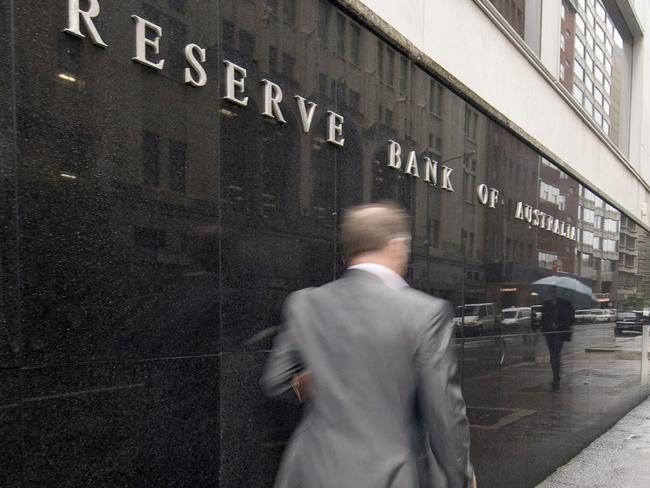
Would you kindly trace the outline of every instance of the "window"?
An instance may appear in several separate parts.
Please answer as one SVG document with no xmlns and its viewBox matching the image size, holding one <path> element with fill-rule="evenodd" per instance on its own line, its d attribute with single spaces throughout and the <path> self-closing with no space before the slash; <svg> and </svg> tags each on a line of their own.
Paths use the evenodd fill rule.
<svg viewBox="0 0 650 488">
<path fill-rule="evenodd" d="M 583 33 L 585 32 L 585 23 L 581 15 L 580 14 L 576 14 L 575 18 L 576 30 Z"/>
<path fill-rule="evenodd" d="M 588 49 L 592 49 L 593 50 L 595 45 L 594 38 L 590 31 L 588 29 L 585 35 L 585 37 L 586 45 Z"/>
<path fill-rule="evenodd" d="M 588 54 L 586 54 L 585 59 L 586 66 L 588 71 L 591 72 L 593 72 L 594 68 L 594 62 L 592 57 Z"/>
<path fill-rule="evenodd" d="M 294 57 L 286 53 L 283 53 L 282 58 L 282 68 L 284 76 L 285 76 L 291 79 L 295 79 L 295 67 L 296 61 Z"/>
<path fill-rule="evenodd" d="M 575 84 L 574 83 L 572 93 L 574 98 L 580 102 L 578 103 L 582 103 L 583 99 L 583 91 Z"/>
<path fill-rule="evenodd" d="M 586 208 L 582 207 L 582 220 L 588 223 L 594 223 L 595 214 L 593 210 Z"/>
<path fill-rule="evenodd" d="M 596 25 L 595 32 L 596 30 L 596 38 L 600 40 L 601 43 L 605 43 L 605 39 L 606 39 L 604 30 L 600 25 Z"/>
<path fill-rule="evenodd" d="M 144 185 L 159 187 L 160 179 L 160 166 L 159 151 L 161 139 L 159 135 L 153 132 L 148 131 L 144 131 L 142 136 L 143 170 L 143 181 Z"/>
<path fill-rule="evenodd" d="M 346 18 L 342 15 L 338 13 L 336 21 L 337 29 L 337 54 L 341 56 L 345 56 L 346 27 Z"/>
<path fill-rule="evenodd" d="M 327 44 L 328 36 L 330 7 L 326 0 L 320 0 L 318 10 L 318 38 L 325 44 Z"/>
<path fill-rule="evenodd" d="M 564 64 L 560 64 L 560 68 L 559 72 L 560 80 L 564 80 L 565 76 L 565 71 Z"/>
<path fill-rule="evenodd" d="M 583 58 L 585 57 L 585 49 L 584 45 L 581 40 L 577 37 L 575 39 L 575 47 L 574 49 L 577 54 Z"/>
<path fill-rule="evenodd" d="M 593 92 L 593 83 L 590 77 L 588 75 L 584 77 L 585 91 L 590 94 Z"/>
<path fill-rule="evenodd" d="M 565 200 L 564 195 L 561 195 L 559 188 L 549 184 L 543 181 L 540 181 L 540 197 L 541 199 L 552 203 L 557 205 L 561 208 L 564 204 Z"/>
<path fill-rule="evenodd" d="M 582 243 L 588 246 L 592 246 L 593 245 L 594 233 L 590 231 L 583 230 L 581 231 L 582 237 L 581 235 L 582 239 L 581 238 Z"/>
<path fill-rule="evenodd" d="M 561 34 L 560 37 L 560 46 L 563 51 L 565 48 L 565 39 L 564 34 Z"/>
<path fill-rule="evenodd" d="M 602 115 L 599 110 L 595 109 L 594 108 L 594 112 L 593 116 L 595 121 L 599 126 L 602 125 L 602 121 L 603 121 Z"/>
<path fill-rule="evenodd" d="M 359 26 L 351 23 L 351 27 L 350 46 L 350 59 L 352 63 L 356 65 L 360 65 L 360 44 L 361 32 Z"/>
<path fill-rule="evenodd" d="M 596 250 L 600 250 L 601 248 L 601 238 L 597 236 L 594 236 L 593 247 Z"/>
<path fill-rule="evenodd" d="M 604 75 L 601 69 L 597 67 L 595 67 L 594 71 L 595 79 L 602 85 L 604 81 Z"/>
<path fill-rule="evenodd" d="M 613 56 L 613 46 L 611 42 L 607 39 L 605 40 L 606 52 L 607 52 L 609 56 Z"/>
<path fill-rule="evenodd" d="M 597 2 L 596 5 L 596 15 L 603 21 L 605 21 L 606 17 L 606 13 L 604 8 L 600 2 Z"/>
<path fill-rule="evenodd" d="M 603 120 L 603 124 L 602 127 L 604 132 L 608 135 L 609 135 L 609 127 L 610 129 L 609 123 L 605 120 Z"/>
<path fill-rule="evenodd" d="M 295 20 L 295 14 L 296 0 L 284 0 L 283 9 L 283 17 L 284 21 L 294 26 Z"/>
<path fill-rule="evenodd" d="M 612 35 L 614 34 L 614 27 L 613 23 L 609 17 L 606 20 L 606 27 L 608 32 Z"/>
<path fill-rule="evenodd" d="M 595 99 L 598 104 L 602 106 L 604 101 L 602 92 L 597 88 L 594 88 L 594 93 L 593 91 L 594 97 Z"/>
<path fill-rule="evenodd" d="M 582 196 L 583 196 L 585 200 L 589 201 L 594 202 L 596 197 L 595 194 L 588 189 L 584 187 L 581 186 L 582 192 Z"/>
<path fill-rule="evenodd" d="M 187 152 L 187 145 L 183 142 L 171 140 L 169 148 L 169 158 L 170 172 L 169 176 L 170 180 L 170 190 L 178 192 L 185 192 L 186 186 Z"/>
<path fill-rule="evenodd" d="M 593 199 L 594 205 L 596 208 L 603 208 L 604 203 L 602 199 L 596 195 L 593 195 Z"/>
<path fill-rule="evenodd" d="M 386 66 L 385 64 L 386 71 L 384 80 L 388 86 L 393 86 L 394 75 L 394 71 L 395 53 L 391 48 L 387 49 L 387 53 Z"/>
<path fill-rule="evenodd" d="M 593 27 L 595 20 L 594 16 L 590 8 L 586 9 L 586 22 L 589 27 Z"/>
<path fill-rule="evenodd" d="M 587 112 L 591 117 L 593 113 L 593 105 L 591 101 L 586 97 L 585 98 L 583 104 L 584 107 Z"/>
<path fill-rule="evenodd" d="M 558 256 L 556 254 L 540 251 L 538 251 L 538 265 L 543 268 L 552 269 L 554 265 L 557 265 Z"/>
<path fill-rule="evenodd" d="M 597 229 L 602 229 L 603 221 L 603 217 L 596 214 L 594 222 L 594 227 Z"/>
<path fill-rule="evenodd" d="M 605 218 L 604 221 L 604 230 L 610 232 L 618 233 L 619 229 L 619 221 L 607 218 Z"/>
<path fill-rule="evenodd" d="M 605 67 L 605 69 L 608 76 L 612 76 L 612 66 L 608 59 L 604 61 Z"/>
<path fill-rule="evenodd" d="M 603 239 L 602 243 L 603 251 L 610 252 L 617 252 L 617 241 L 610 239 Z"/>
<path fill-rule="evenodd" d="M 605 61 L 605 55 L 603 49 L 598 46 L 596 46 L 595 51 L 596 58 L 600 63 L 604 63 Z M 611 77 L 611 67 L 610 65 L 610 71 L 609 69 L 608 73 Z"/>
<path fill-rule="evenodd" d="M 609 81 L 607 80 L 605 80 L 603 85 L 605 89 L 606 94 L 609 96 L 611 96 L 611 85 Z"/>
<path fill-rule="evenodd" d="M 440 84 L 433 80 L 430 80 L 429 85 L 429 111 L 434 114 L 439 115 L 441 114 L 441 110 L 443 93 L 443 88 Z"/>
<path fill-rule="evenodd" d="M 574 60 L 574 76 L 580 80 L 582 81 L 584 77 L 584 70 L 583 68 L 577 60 Z"/>
</svg>

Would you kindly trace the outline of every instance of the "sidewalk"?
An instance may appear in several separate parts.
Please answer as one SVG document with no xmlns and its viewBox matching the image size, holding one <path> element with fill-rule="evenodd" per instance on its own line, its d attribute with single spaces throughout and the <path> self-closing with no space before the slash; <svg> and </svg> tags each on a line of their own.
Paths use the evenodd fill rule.
<svg viewBox="0 0 650 488">
<path fill-rule="evenodd" d="M 650 397 L 623 418 L 611 429 L 595 441 L 567 464 L 559 469 L 536 488 L 571 488 L 585 487 L 608 488 L 650 488 Z"/>
</svg>

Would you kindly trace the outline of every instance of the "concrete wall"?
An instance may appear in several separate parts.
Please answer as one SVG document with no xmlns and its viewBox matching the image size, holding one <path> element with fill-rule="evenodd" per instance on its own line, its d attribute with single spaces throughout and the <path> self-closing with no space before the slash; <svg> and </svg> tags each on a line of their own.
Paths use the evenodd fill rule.
<svg viewBox="0 0 650 488">
<path fill-rule="evenodd" d="M 646 81 L 650 75 L 650 50 L 643 47 L 643 39 L 636 41 L 630 147 L 619 150 L 605 139 L 573 105 L 571 97 L 561 90 L 557 79 L 559 54 L 560 0 L 543 1 L 541 60 L 536 58 L 515 42 L 488 16 L 477 0 L 405 0 L 398 2 L 390 0 L 363 0 L 364 4 L 486 103 L 524 132 L 529 140 L 539 143 L 554 160 L 645 226 L 650 227 L 646 210 L 650 197 L 650 152 L 648 146 L 650 142 L 650 86 Z M 646 20 L 650 9 L 637 5 L 642 23 Z M 629 158 L 623 155 L 629 150 Z"/>
</svg>

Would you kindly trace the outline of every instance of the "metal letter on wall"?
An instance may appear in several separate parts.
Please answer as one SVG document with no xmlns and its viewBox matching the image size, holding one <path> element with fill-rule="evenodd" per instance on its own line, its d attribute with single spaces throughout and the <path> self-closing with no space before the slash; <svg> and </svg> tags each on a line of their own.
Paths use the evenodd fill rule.
<svg viewBox="0 0 650 488">
<path fill-rule="evenodd" d="M 425 181 L 429 183 L 433 186 L 437 186 L 437 175 L 438 165 L 439 165 L 438 161 L 433 161 L 428 157 L 424 157 L 425 165 Z"/>
<path fill-rule="evenodd" d="M 161 27 L 138 16 L 134 15 L 130 17 L 136 22 L 136 56 L 132 58 L 132 60 L 151 68 L 158 70 L 162 70 L 164 66 L 164 59 L 157 62 L 150 61 L 146 56 L 146 50 L 147 46 L 153 47 L 155 55 L 160 53 L 159 43 L 160 39 L 162 36 L 162 31 Z M 147 29 L 151 29 L 157 36 L 153 39 L 148 39 L 146 35 Z"/>
<path fill-rule="evenodd" d="M 404 171 L 405 173 L 419 178 L 419 171 L 417 163 L 417 158 L 415 150 L 412 150 L 409 154 L 406 167 Z"/>
<path fill-rule="evenodd" d="M 201 87 L 206 85 L 207 81 L 207 75 L 205 70 L 201 63 L 206 62 L 206 50 L 195 44 L 188 44 L 184 50 L 186 59 L 190 67 L 184 68 L 184 82 L 196 87 Z M 192 68 L 199 77 L 195 78 L 192 73 Z"/>
<path fill-rule="evenodd" d="M 63 32 L 85 39 L 85 35 L 81 33 L 80 26 L 80 18 L 83 19 L 84 24 L 90 35 L 92 42 L 96 45 L 104 48 L 107 47 L 96 28 L 92 19 L 98 16 L 100 12 L 100 8 L 98 0 L 88 0 L 89 8 L 86 12 L 79 8 L 79 0 L 68 0 L 68 26 Z"/>
<path fill-rule="evenodd" d="M 236 98 L 236 91 L 244 92 L 245 88 L 245 79 L 247 75 L 247 70 L 227 60 L 222 61 L 226 67 L 226 94 L 223 98 L 239 106 L 246 106 L 248 102 L 248 95 L 241 99 Z M 234 77 L 236 73 L 239 77 L 238 78 Z"/>
<path fill-rule="evenodd" d="M 442 189 L 452 192 L 454 191 L 454 189 L 451 182 L 451 173 L 453 172 L 453 168 L 448 167 L 446 166 L 442 166 L 443 173 L 442 174 Z"/>
<path fill-rule="evenodd" d="M 400 144 L 393 140 L 389 140 L 389 157 L 388 166 L 394 169 L 400 170 L 401 166 L 401 148 Z"/>
<path fill-rule="evenodd" d="M 332 111 L 328 111 L 328 135 L 327 142 L 335 145 L 342 146 L 344 145 L 345 139 L 341 137 L 344 117 Z"/>
<path fill-rule="evenodd" d="M 295 95 L 294 97 L 297 101 L 298 106 L 304 132 L 307 133 L 309 132 L 317 104 L 313 102 L 309 101 L 309 110 L 307 110 L 305 105 L 306 99 L 299 95 Z"/>
<path fill-rule="evenodd" d="M 264 110 L 261 114 L 268 118 L 274 118 L 281 123 L 286 123 L 279 105 L 283 98 L 283 94 L 280 86 L 266 79 L 261 80 L 264 85 Z"/>
</svg>

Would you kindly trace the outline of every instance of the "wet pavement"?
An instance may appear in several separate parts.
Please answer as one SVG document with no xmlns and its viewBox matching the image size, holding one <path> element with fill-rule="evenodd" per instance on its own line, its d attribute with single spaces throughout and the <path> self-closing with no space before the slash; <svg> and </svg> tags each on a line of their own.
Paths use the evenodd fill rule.
<svg viewBox="0 0 650 488">
<path fill-rule="evenodd" d="M 628 414 L 610 430 L 599 438 L 566 465 L 561 467 L 551 476 L 537 487 L 539 488 L 580 488 L 584 487 L 603 488 L 650 488 L 650 398 Z"/>
<path fill-rule="evenodd" d="M 472 430 L 472 458 L 481 487 L 535 487 L 561 466 L 565 465 L 647 397 L 649 389 L 640 385 L 640 339 L 633 337 L 614 338 L 613 323 L 574 327 L 573 341 L 565 343 L 562 353 L 562 379 L 559 389 L 554 391 L 545 338 L 537 334 L 505 336 L 501 338 L 475 338 L 468 340 L 462 352 L 464 373 L 463 388 Z M 574 486 L 592 486 L 587 483 Z"/>
</svg>

